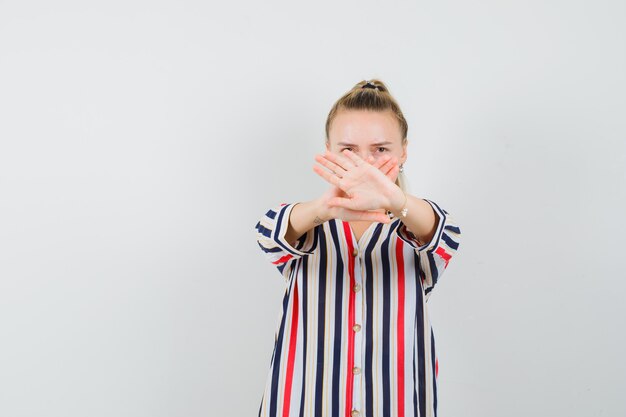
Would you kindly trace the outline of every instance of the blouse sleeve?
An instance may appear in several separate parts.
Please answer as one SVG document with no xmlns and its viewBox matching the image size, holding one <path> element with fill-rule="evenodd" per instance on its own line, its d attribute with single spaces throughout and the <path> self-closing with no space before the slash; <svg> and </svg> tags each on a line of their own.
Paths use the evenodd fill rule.
<svg viewBox="0 0 626 417">
<path fill-rule="evenodd" d="M 283 203 L 278 206 L 270 209 L 260 219 L 255 226 L 256 232 L 257 243 L 271 263 L 277 267 L 279 271 L 287 278 L 290 270 L 296 260 L 310 254 L 314 253 L 317 247 L 317 237 L 316 230 L 318 226 L 304 233 L 295 243 L 293 247 L 285 238 L 289 223 L 290 212 L 297 203 L 287 204 Z"/>
<path fill-rule="evenodd" d="M 432 201 L 425 199 L 432 207 L 437 217 L 437 226 L 433 238 L 428 242 L 421 244 L 413 233 L 409 231 L 404 223 L 401 223 L 397 230 L 398 236 L 405 242 L 414 248 L 418 254 L 420 267 L 420 274 L 424 291 L 427 297 L 431 291 L 443 274 L 451 259 L 456 253 L 459 247 L 461 231 L 459 226 L 451 215 Z"/>
</svg>

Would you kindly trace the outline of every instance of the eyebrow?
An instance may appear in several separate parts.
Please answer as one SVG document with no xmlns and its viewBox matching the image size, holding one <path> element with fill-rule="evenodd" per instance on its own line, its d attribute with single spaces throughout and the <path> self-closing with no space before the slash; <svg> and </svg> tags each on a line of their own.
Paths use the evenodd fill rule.
<svg viewBox="0 0 626 417">
<path fill-rule="evenodd" d="M 389 141 L 385 141 L 383 142 L 375 143 L 370 146 L 376 147 L 375 146 L 389 145 L 393 143 Z M 339 142 L 338 145 L 341 146 L 351 146 L 353 147 L 357 146 L 357 145 L 345 142 Z"/>
</svg>

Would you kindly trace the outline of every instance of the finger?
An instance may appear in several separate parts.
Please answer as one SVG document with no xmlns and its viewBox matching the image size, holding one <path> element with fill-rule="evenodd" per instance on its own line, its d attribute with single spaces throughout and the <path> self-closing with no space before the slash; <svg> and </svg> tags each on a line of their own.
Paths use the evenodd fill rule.
<svg viewBox="0 0 626 417">
<path fill-rule="evenodd" d="M 397 179 L 399 172 L 399 166 L 397 165 L 393 165 L 390 170 L 385 174 L 390 180 L 394 181 Z"/>
<path fill-rule="evenodd" d="M 391 219 L 385 214 L 377 212 L 362 212 L 362 214 L 360 214 L 356 215 L 356 219 L 362 221 L 368 221 L 382 223 L 390 223 Z"/>
<path fill-rule="evenodd" d="M 317 165 L 314 165 L 313 168 L 314 172 L 316 173 L 325 180 L 331 184 L 336 186 L 339 187 L 339 183 L 340 179 L 339 177 L 323 169 Z"/>
<path fill-rule="evenodd" d="M 383 223 L 389 223 L 391 220 L 387 214 L 379 212 L 369 211 L 361 211 L 359 217 L 360 215 L 360 220 L 369 221 L 371 221 Z"/>
<path fill-rule="evenodd" d="M 370 211 L 359 211 L 347 209 L 350 214 L 354 216 L 355 220 L 366 221 L 370 221 L 382 223 L 388 223 L 392 220 L 385 213 Z"/>
<path fill-rule="evenodd" d="M 359 166 L 363 164 L 365 161 L 355 153 L 350 151 L 346 149 L 342 151 L 342 154 L 346 155 L 354 164 L 355 166 Z"/>
<path fill-rule="evenodd" d="M 382 157 L 376 160 L 376 162 L 372 165 L 379 169 L 392 158 L 390 155 L 386 155 Z"/>
<path fill-rule="evenodd" d="M 390 223 L 391 221 L 390 217 L 387 214 L 383 213 L 374 213 L 372 220 L 373 221 L 379 222 L 382 223 Z"/>
<path fill-rule="evenodd" d="M 347 209 L 354 210 L 354 202 L 353 200 L 349 198 L 338 197 L 334 197 L 328 201 L 328 205 L 334 207 L 339 207 Z"/>
<path fill-rule="evenodd" d="M 329 169 L 340 177 L 344 177 L 346 170 L 342 168 L 342 167 L 331 161 L 324 156 L 320 155 L 316 155 L 315 160 L 322 165 Z"/>
<path fill-rule="evenodd" d="M 399 166 L 397 163 L 397 159 L 395 164 L 394 161 L 393 161 L 385 163 L 380 169 L 383 174 L 391 180 L 394 181 L 399 173 Z"/>
<path fill-rule="evenodd" d="M 336 154 L 329 151 L 327 151 L 324 155 L 327 159 L 341 167 L 345 170 L 350 169 L 348 168 L 353 168 L 355 165 L 352 161 L 341 154 Z M 348 151 L 346 150 L 346 152 L 350 152 Z"/>
<path fill-rule="evenodd" d="M 393 165 L 397 165 L 397 158 L 393 157 L 389 159 L 381 165 L 380 170 L 384 172 L 389 171 Z"/>
</svg>

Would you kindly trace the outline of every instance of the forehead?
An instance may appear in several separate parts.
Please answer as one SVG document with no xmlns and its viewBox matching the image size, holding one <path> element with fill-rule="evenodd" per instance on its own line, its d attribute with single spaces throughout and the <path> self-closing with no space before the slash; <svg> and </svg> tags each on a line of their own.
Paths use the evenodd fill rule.
<svg viewBox="0 0 626 417">
<path fill-rule="evenodd" d="M 337 143 L 342 142 L 346 143 L 359 144 L 378 143 L 382 142 L 401 143 L 401 133 L 399 123 L 391 111 L 377 112 L 379 111 L 357 110 L 341 110 L 336 115 L 329 130 L 329 139 L 331 143 Z"/>
</svg>

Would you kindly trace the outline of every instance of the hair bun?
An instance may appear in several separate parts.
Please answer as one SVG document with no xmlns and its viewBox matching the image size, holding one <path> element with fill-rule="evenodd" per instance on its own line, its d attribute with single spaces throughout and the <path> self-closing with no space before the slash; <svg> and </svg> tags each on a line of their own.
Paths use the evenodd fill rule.
<svg viewBox="0 0 626 417">
<path fill-rule="evenodd" d="M 369 81 L 366 81 L 365 84 L 362 85 L 361 88 L 372 88 L 377 89 L 378 87 L 377 85 L 373 84 Z"/>
<path fill-rule="evenodd" d="M 369 80 L 364 80 L 359 83 L 354 87 L 355 89 L 359 87 L 362 89 L 368 88 L 372 89 L 376 89 L 381 92 L 385 93 L 389 92 L 385 84 L 381 80 L 377 79 L 373 79 Z"/>
</svg>

